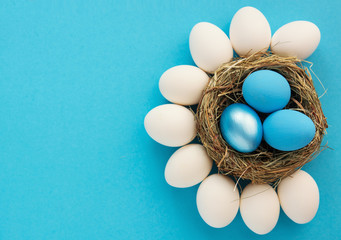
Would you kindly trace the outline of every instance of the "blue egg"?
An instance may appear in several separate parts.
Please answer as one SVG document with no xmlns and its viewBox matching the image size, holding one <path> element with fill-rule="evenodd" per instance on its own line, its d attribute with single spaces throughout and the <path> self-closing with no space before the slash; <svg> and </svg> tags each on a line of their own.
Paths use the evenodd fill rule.
<svg viewBox="0 0 341 240">
<path fill-rule="evenodd" d="M 302 113 L 297 111 L 291 110 L 279 110 L 269 115 L 265 120 L 263 124 L 264 136 L 265 141 L 272 147 L 279 150 L 286 151 L 291 151 L 299 149 L 304 147 L 311 142 L 315 135 L 315 126 L 313 122 L 309 117 Z"/>
<path fill-rule="evenodd" d="M 221 133 L 226 142 L 233 148 L 238 151 L 245 153 L 255 151 L 261 142 L 263 133 L 261 120 L 255 111 L 247 105 L 239 103 L 235 103 L 227 107 L 223 112 L 220 119 L 220 127 Z"/>
<path fill-rule="evenodd" d="M 259 70 L 250 74 L 245 80 L 242 87 L 242 93 L 245 100 L 249 105 L 255 109 L 260 112 L 266 113 L 270 113 L 283 108 L 287 105 L 290 99 L 291 93 L 290 86 L 287 80 L 280 74 L 276 72 L 269 70 Z"/>
</svg>

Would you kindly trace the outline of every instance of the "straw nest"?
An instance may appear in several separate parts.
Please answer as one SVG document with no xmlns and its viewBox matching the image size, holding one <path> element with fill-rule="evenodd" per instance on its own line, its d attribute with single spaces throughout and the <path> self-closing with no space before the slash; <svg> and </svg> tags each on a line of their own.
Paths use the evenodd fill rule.
<svg viewBox="0 0 341 240">
<path fill-rule="evenodd" d="M 321 143 L 325 131 L 328 126 L 310 74 L 307 68 L 302 66 L 301 61 L 294 57 L 282 57 L 268 53 L 264 54 L 260 53 L 256 53 L 246 58 L 238 58 L 233 61 L 220 66 L 211 78 L 209 83 L 197 108 L 197 127 L 199 139 L 206 149 L 208 154 L 215 162 L 220 173 L 227 175 L 231 175 L 239 179 L 245 179 L 250 180 L 254 183 L 278 183 L 282 178 L 291 174 L 311 160 L 322 150 Z M 219 121 L 223 110 L 229 105 L 233 103 L 245 103 L 242 94 L 242 85 L 245 78 L 253 72 L 261 69 L 269 69 L 277 72 L 283 75 L 288 81 L 291 87 L 291 99 L 285 109 L 293 109 L 302 112 L 312 119 L 316 128 L 316 133 L 313 140 L 309 144 L 303 148 L 295 151 L 286 152 L 277 150 L 270 147 L 267 143 L 263 141 L 256 151 L 249 153 L 241 153 L 236 151 L 229 146 L 222 137 L 219 127 Z M 263 121 L 266 116 L 261 114 L 260 116 Z"/>
</svg>

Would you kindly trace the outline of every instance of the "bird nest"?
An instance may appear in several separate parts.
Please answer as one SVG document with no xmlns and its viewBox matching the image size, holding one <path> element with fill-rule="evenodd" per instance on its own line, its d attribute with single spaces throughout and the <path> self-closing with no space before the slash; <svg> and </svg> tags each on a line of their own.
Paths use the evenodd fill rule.
<svg viewBox="0 0 341 240">
<path fill-rule="evenodd" d="M 238 178 L 250 180 L 254 183 L 277 183 L 284 177 L 290 175 L 305 164 L 313 159 L 323 148 L 321 145 L 322 139 L 328 125 L 322 110 L 321 105 L 310 74 L 307 68 L 303 66 L 301 61 L 294 57 L 282 57 L 268 53 L 257 53 L 245 58 L 238 58 L 231 62 L 226 63 L 219 67 L 211 78 L 207 87 L 197 108 L 197 127 L 199 139 L 206 149 L 208 154 L 215 162 L 220 173 Z M 253 153 L 243 153 L 236 151 L 226 143 L 221 134 L 219 126 L 220 117 L 224 109 L 231 104 L 236 103 L 246 103 L 242 95 L 242 85 L 246 77 L 253 72 L 262 69 L 267 69 L 275 71 L 284 76 L 289 82 L 291 89 L 291 98 L 288 104 L 285 108 L 299 111 L 311 118 L 315 125 L 316 131 L 314 138 L 306 147 L 293 151 L 280 151 L 271 147 L 263 140 L 259 146 Z M 262 120 L 266 119 L 267 114 L 259 114 Z"/>
</svg>

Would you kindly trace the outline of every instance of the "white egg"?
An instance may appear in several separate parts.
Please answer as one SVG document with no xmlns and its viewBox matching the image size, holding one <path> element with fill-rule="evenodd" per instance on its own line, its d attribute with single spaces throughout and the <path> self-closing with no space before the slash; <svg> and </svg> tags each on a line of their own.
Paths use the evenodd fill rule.
<svg viewBox="0 0 341 240">
<path fill-rule="evenodd" d="M 270 26 L 267 20 L 263 14 L 257 9 L 253 7 L 244 7 L 237 11 L 232 20 L 230 26 L 230 35 L 231 43 L 233 48 L 239 56 L 248 56 L 256 52 L 266 52 L 269 47 L 271 40 L 271 31 Z"/>
<path fill-rule="evenodd" d="M 271 48 L 272 52 L 278 55 L 283 56 L 295 56 L 300 59 L 305 59 L 309 57 L 316 49 L 320 41 L 321 36 L 319 28 L 314 24 L 310 22 L 306 21 L 294 21 L 283 26 L 276 31 L 272 38 L 271 44 Z"/>
<path fill-rule="evenodd" d="M 204 147 L 200 144 L 189 144 L 178 149 L 170 158 L 167 163 L 165 170 L 165 178 L 168 184 L 174 187 L 183 188 L 190 187 L 195 185 L 201 182 L 210 172 L 212 168 L 213 160 L 208 156 Z"/>
<path fill-rule="evenodd" d="M 207 85 L 209 80 L 209 76 L 202 70 L 194 66 L 186 65 L 180 65 L 171 68 L 164 72 L 160 79 L 159 84 L 159 88 L 162 95 L 169 101 L 177 104 L 184 105 L 191 105 L 198 104 L 200 100 L 204 90 Z"/>
<path fill-rule="evenodd" d="M 159 143 L 167 146 L 174 147 L 182 146 L 190 142 L 195 138 L 196 134 L 196 126 L 195 117 L 193 113 L 188 109 L 182 106 L 174 104 L 165 104 L 156 107 L 149 111 L 144 120 L 144 125 L 147 132 L 152 139 Z"/>
<path fill-rule="evenodd" d="M 240 212 L 243 219 L 248 228 L 254 232 L 258 234 L 266 234 L 270 232 L 276 226 L 279 216 L 280 210 L 280 206 L 278 197 L 274 189 L 270 185 L 266 184 L 248 184 L 244 189 L 241 195 L 240 206 Z"/>
<path fill-rule="evenodd" d="M 228 62 L 232 59 L 233 55 L 233 50 L 229 39 L 225 33 L 221 29 L 214 25 L 210 23 L 206 22 L 200 22 L 193 27 L 191 31 L 189 41 L 190 51 L 193 59 L 196 65 L 200 68 L 207 72 L 212 73 L 222 64 Z"/>
<path fill-rule="evenodd" d="M 318 187 L 315 181 L 309 174 L 301 170 L 299 170 L 290 176 L 283 179 L 278 186 L 278 194 L 280 201 L 281 206 L 283 210 L 290 219 L 297 223 L 302 224 L 307 223 L 313 219 L 317 212 L 319 204 L 319 192 Z"/>
<path fill-rule="evenodd" d="M 232 222 L 236 215 L 238 211 L 239 207 L 239 193 L 238 188 L 235 188 L 235 184 L 233 180 L 226 176 L 219 174 L 213 174 L 206 178 L 200 185 L 198 189 L 197 196 L 197 207 L 200 215 L 205 222 L 209 225 L 216 228 L 221 228 L 226 226 Z"/>
</svg>

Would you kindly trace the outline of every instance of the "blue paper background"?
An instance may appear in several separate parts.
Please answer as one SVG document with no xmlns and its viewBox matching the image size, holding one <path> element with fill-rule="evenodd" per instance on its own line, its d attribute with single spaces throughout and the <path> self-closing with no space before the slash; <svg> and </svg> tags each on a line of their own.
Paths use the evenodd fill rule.
<svg viewBox="0 0 341 240">
<path fill-rule="evenodd" d="M 107 1 L 103 0 L 55 1 L 38 0 L 10 1 L 1 0 L 0 5 L 0 240 L 79 239 L 309 239 L 340 239 L 341 214 L 340 181 L 341 160 L 340 155 L 340 64 L 340 16 L 341 2 L 313 0 L 261 1 Z M 266 236 L 255 235 L 245 226 L 239 214 L 230 225 L 222 229 L 214 229 L 204 223 L 197 212 L 195 201 L 197 186 L 187 189 L 175 189 L 166 184 L 163 173 L 167 160 L 176 149 L 162 146 L 150 139 L 144 130 L 143 121 L 145 115 L 151 108 L 167 102 L 158 91 L 158 80 L 162 73 L 170 67 L 181 64 L 193 64 L 188 47 L 188 36 L 193 25 L 201 21 L 209 21 L 227 31 L 233 14 L 240 8 L 248 5 L 256 7 L 262 11 L 269 21 L 273 32 L 285 23 L 296 20 L 310 20 L 319 26 L 322 34 L 321 42 L 316 52 L 308 60 L 314 63 L 313 69 L 328 90 L 321 100 L 329 125 L 328 134 L 325 139 L 334 150 L 327 150 L 303 168 L 315 178 L 320 190 L 320 207 L 315 220 L 305 225 L 297 225 L 287 218 L 282 211 L 276 229 Z M 320 95 L 324 92 L 318 81 L 314 78 L 316 87 Z"/>
</svg>

